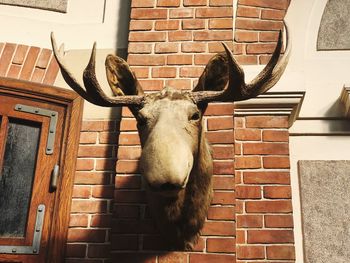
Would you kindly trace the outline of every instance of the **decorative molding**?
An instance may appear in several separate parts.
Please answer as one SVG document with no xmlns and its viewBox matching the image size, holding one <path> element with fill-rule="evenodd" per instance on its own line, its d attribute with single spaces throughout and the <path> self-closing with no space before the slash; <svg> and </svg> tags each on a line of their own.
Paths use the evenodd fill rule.
<svg viewBox="0 0 350 263">
<path fill-rule="evenodd" d="M 344 116 L 348 118 L 350 118 L 350 83 L 346 84 L 345 84 L 342 90 L 342 92 L 340 98 L 340 99 L 344 106 Z"/>
<path fill-rule="evenodd" d="M 291 127 L 295 121 L 299 114 L 304 97 L 305 92 L 268 92 L 259 96 L 245 101 L 240 101 L 235 103 L 235 111 L 234 115 L 237 116 L 262 115 L 288 116 L 289 116 L 289 127 Z"/>
<path fill-rule="evenodd" d="M 34 1 L 28 0 L 0 0 L 0 4 L 10 5 L 19 6 L 37 9 L 41 9 L 58 12 L 66 13 L 67 11 L 67 4 L 68 0 L 53 0 L 49 1 L 43 0 L 38 0 Z"/>
</svg>

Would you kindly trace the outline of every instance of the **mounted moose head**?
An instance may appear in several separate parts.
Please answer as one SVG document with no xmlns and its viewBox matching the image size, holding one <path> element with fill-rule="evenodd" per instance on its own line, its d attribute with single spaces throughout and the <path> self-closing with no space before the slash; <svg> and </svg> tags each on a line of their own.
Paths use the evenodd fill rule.
<svg viewBox="0 0 350 263">
<path fill-rule="evenodd" d="M 211 198 L 212 157 L 202 126 L 202 117 L 208 103 L 214 101 L 222 101 L 229 102 L 246 100 L 263 93 L 275 85 L 283 73 L 288 61 L 290 48 L 288 44 L 284 56 L 280 57 L 282 46 L 282 33 L 280 32 L 277 45 L 270 61 L 258 76 L 249 84 L 245 83 L 243 70 L 237 63 L 228 47 L 224 44 L 225 52 L 216 55 L 210 60 L 199 79 L 198 83 L 192 91 L 180 91 L 167 87 L 156 93 L 144 94 L 138 80 L 124 60 L 114 55 L 108 55 L 105 62 L 108 82 L 116 97 L 108 97 L 103 91 L 96 78 L 95 71 L 95 61 L 96 45 L 94 44 L 90 60 L 83 74 L 83 78 L 85 89 L 80 85 L 68 70 L 63 60 L 64 52 L 63 48 L 57 49 L 53 34 L 51 35 L 53 50 L 60 67 L 63 76 L 68 85 L 87 101 L 100 106 L 109 107 L 128 106 L 136 119 L 139 135 L 141 140 L 142 152 L 140 160 L 140 170 L 147 184 L 148 191 L 149 205 L 156 222 L 163 235 L 168 239 L 172 248 L 190 250 L 196 242 L 204 223 Z"/>
</svg>

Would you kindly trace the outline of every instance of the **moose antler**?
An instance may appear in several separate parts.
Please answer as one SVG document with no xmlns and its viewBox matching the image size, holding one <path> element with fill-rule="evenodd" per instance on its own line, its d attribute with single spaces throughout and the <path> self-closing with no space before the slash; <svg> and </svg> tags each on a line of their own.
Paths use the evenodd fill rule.
<svg viewBox="0 0 350 263">
<path fill-rule="evenodd" d="M 287 44 L 284 55 L 280 57 L 282 46 L 282 31 L 280 31 L 276 47 L 270 60 L 263 70 L 248 84 L 245 83 L 245 77 L 244 72 L 240 65 L 238 64 L 233 55 L 225 43 L 223 43 L 227 57 L 229 78 L 228 83 L 224 89 L 220 91 L 194 91 L 191 96 L 196 103 L 207 103 L 213 101 L 237 101 L 246 100 L 250 98 L 255 97 L 267 91 L 275 85 L 282 75 L 287 65 L 290 54 L 291 46 L 288 31 L 288 26 L 285 24 Z"/>
<path fill-rule="evenodd" d="M 135 95 L 129 96 L 119 96 L 111 98 L 106 95 L 100 86 L 97 80 L 95 70 L 96 43 L 94 43 L 89 62 L 83 73 L 84 89 L 74 77 L 70 71 L 67 68 L 64 62 L 64 48 L 62 44 L 58 51 L 54 35 L 55 34 L 51 33 L 51 41 L 54 55 L 58 63 L 62 73 L 63 77 L 69 86 L 74 90 L 82 97 L 88 101 L 94 104 L 101 106 L 107 107 L 124 106 L 139 105 L 143 103 L 144 96 L 139 96 Z"/>
</svg>

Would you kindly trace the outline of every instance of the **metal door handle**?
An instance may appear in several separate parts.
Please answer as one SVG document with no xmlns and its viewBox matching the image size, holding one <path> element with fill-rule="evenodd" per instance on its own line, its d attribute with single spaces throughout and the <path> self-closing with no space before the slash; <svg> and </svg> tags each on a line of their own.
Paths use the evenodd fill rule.
<svg viewBox="0 0 350 263">
<path fill-rule="evenodd" d="M 59 174 L 59 165 L 56 164 L 53 169 L 51 176 L 50 187 L 50 191 L 52 192 L 56 191 L 57 187 L 57 183 Z"/>
</svg>

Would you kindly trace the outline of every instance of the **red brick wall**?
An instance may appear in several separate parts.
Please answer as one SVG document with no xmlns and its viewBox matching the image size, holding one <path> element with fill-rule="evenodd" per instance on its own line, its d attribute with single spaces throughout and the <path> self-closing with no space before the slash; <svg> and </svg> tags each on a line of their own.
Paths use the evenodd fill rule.
<svg viewBox="0 0 350 263">
<path fill-rule="evenodd" d="M 233 103 L 209 105 L 204 121 L 208 139 L 213 146 L 214 164 L 214 197 L 203 232 L 194 252 L 166 252 L 148 211 L 141 179 L 136 168 L 141 149 L 134 119 L 128 109 L 123 109 L 121 122 L 104 120 L 98 121 L 85 121 L 83 125 L 75 185 L 67 251 L 67 263 L 90 262 L 96 263 L 111 262 L 280 262 L 293 262 L 294 255 L 290 179 L 289 171 L 288 122 L 286 117 L 271 116 L 255 117 L 234 117 Z M 128 61 L 132 66 L 146 91 L 159 90 L 165 85 L 181 89 L 192 88 L 206 63 L 212 55 L 223 50 L 220 42 L 225 41 L 233 50 L 240 64 L 252 64 L 265 63 L 273 49 L 278 32 L 282 25 L 281 21 L 289 4 L 289 0 L 239 0 L 236 21 L 233 16 L 235 10 L 232 6 L 233 0 L 132 0 Z M 236 24 L 235 36 L 232 31 L 234 20 Z"/>
<path fill-rule="evenodd" d="M 0 77 L 6 77 L 35 82 L 45 84 L 52 85 L 56 78 L 58 71 L 58 66 L 54 58 L 51 50 L 47 49 L 43 49 L 36 47 L 10 43 L 0 43 Z"/>
</svg>

